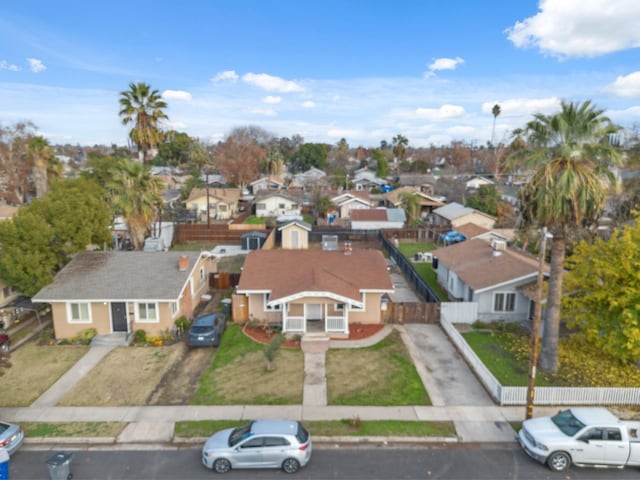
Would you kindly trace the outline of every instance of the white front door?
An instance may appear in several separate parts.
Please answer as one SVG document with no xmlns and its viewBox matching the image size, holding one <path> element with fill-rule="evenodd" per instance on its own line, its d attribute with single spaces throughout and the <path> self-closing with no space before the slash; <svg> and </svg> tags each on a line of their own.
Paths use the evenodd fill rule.
<svg viewBox="0 0 640 480">
<path fill-rule="evenodd" d="M 292 232 L 291 230 L 291 248 L 296 249 L 300 248 L 299 247 L 299 233 L 297 230 L 293 230 Z"/>
<path fill-rule="evenodd" d="M 305 316 L 306 320 L 321 320 L 322 318 L 323 304 L 305 304 Z"/>
</svg>

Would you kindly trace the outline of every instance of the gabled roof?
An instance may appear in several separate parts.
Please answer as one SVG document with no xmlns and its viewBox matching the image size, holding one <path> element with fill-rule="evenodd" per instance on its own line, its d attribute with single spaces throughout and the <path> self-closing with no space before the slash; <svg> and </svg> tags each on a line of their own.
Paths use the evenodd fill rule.
<svg viewBox="0 0 640 480">
<path fill-rule="evenodd" d="M 363 291 L 393 292 L 393 287 L 384 256 L 377 250 L 355 249 L 348 255 L 340 251 L 306 250 L 264 250 L 254 251 L 249 254 L 244 264 L 238 287 L 238 293 L 270 293 L 270 302 L 304 293 L 315 294 L 330 294 L 359 302 Z"/>
<path fill-rule="evenodd" d="M 240 189 L 234 188 L 209 188 L 209 198 L 212 199 L 232 204 L 237 203 L 241 195 Z M 186 202 L 194 201 L 207 196 L 207 188 L 194 188 L 191 192 Z"/>
<path fill-rule="evenodd" d="M 298 220 L 292 220 L 281 226 L 277 228 L 279 229 L 277 230 L 281 231 L 289 228 L 293 226 L 298 226 L 308 231 L 312 231 L 312 226 L 310 225 L 306 222 Z"/>
<path fill-rule="evenodd" d="M 125 301 L 129 300 L 176 301 L 187 282 L 195 266 L 200 254 L 195 252 L 134 252 L 96 251 L 78 253 L 56 276 L 52 283 L 42 288 L 33 298 L 33 302 L 84 301 Z M 181 271 L 178 267 L 178 261 L 181 256 L 189 256 L 189 262 L 186 271 Z"/>
<path fill-rule="evenodd" d="M 418 187 L 405 186 L 393 190 L 383 195 L 389 202 L 395 206 L 401 205 L 403 199 L 403 195 L 410 194 L 418 196 L 421 201 L 421 205 L 426 206 L 440 207 L 445 205 L 444 203 L 437 199 L 420 191 Z"/>
<path fill-rule="evenodd" d="M 456 231 L 464 235 L 466 238 L 471 239 L 476 237 L 487 233 L 491 231 L 491 230 L 485 228 L 479 225 L 469 222 L 456 227 Z"/>
<path fill-rule="evenodd" d="M 438 208 L 432 212 L 446 219 L 451 221 L 469 214 L 474 212 L 474 209 L 465 206 L 456 202 L 453 202 Z"/>
<path fill-rule="evenodd" d="M 475 291 L 479 291 L 525 278 L 536 278 L 538 270 L 538 263 L 536 259 L 510 248 L 496 252 L 488 241 L 478 239 L 473 239 L 435 250 L 431 253 L 438 258 L 438 262 L 442 264 L 457 275 L 462 281 Z"/>
<path fill-rule="evenodd" d="M 259 201 L 274 197 L 278 197 L 298 204 L 298 200 L 290 195 L 281 191 L 263 190 L 259 190 L 255 197 L 255 202 Z"/>
<path fill-rule="evenodd" d="M 285 185 L 285 181 L 281 178 L 276 176 L 270 175 L 269 176 L 263 177 L 260 178 L 250 183 L 249 185 L 254 185 L 265 182 L 269 182 L 277 184 L 283 186 Z"/>
</svg>

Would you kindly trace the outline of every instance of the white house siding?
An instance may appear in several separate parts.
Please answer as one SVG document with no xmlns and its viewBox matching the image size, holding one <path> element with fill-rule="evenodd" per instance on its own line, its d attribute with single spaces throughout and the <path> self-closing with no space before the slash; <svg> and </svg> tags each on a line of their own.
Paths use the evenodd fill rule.
<svg viewBox="0 0 640 480">
<path fill-rule="evenodd" d="M 359 221 L 351 221 L 351 228 L 354 230 L 368 230 L 391 229 L 401 229 L 403 226 L 403 222 L 393 222 Z"/>
<path fill-rule="evenodd" d="M 527 320 L 529 312 L 529 299 L 525 296 L 516 291 L 514 286 L 500 287 L 482 292 L 476 295 L 474 300 L 478 302 L 478 319 L 482 321 L 491 321 L 495 320 L 506 321 L 522 321 Z M 515 310 L 512 312 L 494 312 L 494 293 L 515 293 Z"/>
</svg>

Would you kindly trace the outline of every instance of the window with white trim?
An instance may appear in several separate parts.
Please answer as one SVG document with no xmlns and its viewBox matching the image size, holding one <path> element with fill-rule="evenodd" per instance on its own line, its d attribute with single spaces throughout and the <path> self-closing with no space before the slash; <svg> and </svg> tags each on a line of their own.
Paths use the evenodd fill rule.
<svg viewBox="0 0 640 480">
<path fill-rule="evenodd" d="M 361 300 L 363 305 L 362 307 L 361 307 L 351 304 L 349 308 L 350 311 L 355 311 L 360 312 L 365 311 L 366 294 L 362 294 Z"/>
<path fill-rule="evenodd" d="M 267 203 L 257 203 L 256 206 L 256 210 L 265 210 L 267 209 L 266 204 Z"/>
<path fill-rule="evenodd" d="M 171 311 L 173 318 L 178 312 L 178 302 L 171 302 Z"/>
<path fill-rule="evenodd" d="M 91 323 L 90 308 L 89 303 L 68 303 L 68 323 Z"/>
<path fill-rule="evenodd" d="M 264 311 L 279 311 L 282 309 L 282 305 L 278 304 L 270 306 L 268 304 L 270 296 L 270 294 L 265 292 L 264 297 Z"/>
<path fill-rule="evenodd" d="M 494 312 L 515 312 L 516 294 L 512 292 L 513 293 L 494 293 Z"/>
<path fill-rule="evenodd" d="M 143 323 L 158 323 L 159 321 L 157 303 L 137 303 L 137 321 Z"/>
</svg>

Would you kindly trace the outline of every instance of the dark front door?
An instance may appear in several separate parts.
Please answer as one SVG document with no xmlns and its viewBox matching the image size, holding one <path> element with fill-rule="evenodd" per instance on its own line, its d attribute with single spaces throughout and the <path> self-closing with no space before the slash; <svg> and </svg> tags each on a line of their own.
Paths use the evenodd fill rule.
<svg viewBox="0 0 640 480">
<path fill-rule="evenodd" d="M 111 309 L 112 331 L 115 332 L 127 332 L 128 330 L 127 318 L 126 307 L 126 303 L 122 302 L 118 302 L 116 303 L 111 303 Z"/>
</svg>

